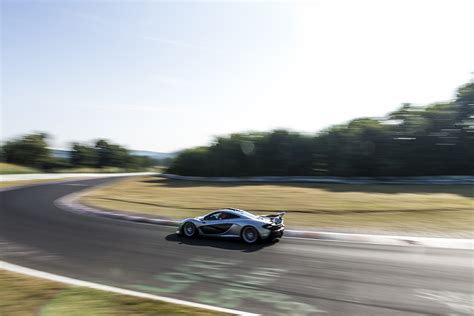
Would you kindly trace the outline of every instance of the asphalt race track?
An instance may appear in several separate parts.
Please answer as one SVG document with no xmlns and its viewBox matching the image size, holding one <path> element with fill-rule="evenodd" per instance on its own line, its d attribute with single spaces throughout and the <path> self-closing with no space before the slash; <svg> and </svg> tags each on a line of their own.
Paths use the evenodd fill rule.
<svg viewBox="0 0 474 316">
<path fill-rule="evenodd" d="M 276 243 L 247 246 L 239 242 L 211 239 L 185 239 L 174 235 L 175 228 L 81 215 L 64 211 L 54 205 L 55 200 L 67 194 L 109 181 L 111 179 L 95 179 L 56 184 L 47 184 L 0 192 L 0 260 L 36 269 L 89 281 L 202 303 L 269 315 L 474 315 L 473 299 L 474 285 L 473 251 L 426 248 L 415 246 L 404 247 L 331 242 L 286 238 Z"/>
</svg>

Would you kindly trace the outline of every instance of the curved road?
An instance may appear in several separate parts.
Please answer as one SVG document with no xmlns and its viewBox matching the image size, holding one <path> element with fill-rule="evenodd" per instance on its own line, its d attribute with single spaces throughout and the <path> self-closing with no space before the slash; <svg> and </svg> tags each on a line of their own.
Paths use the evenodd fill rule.
<svg viewBox="0 0 474 316">
<path fill-rule="evenodd" d="M 286 238 L 277 243 L 246 246 L 239 242 L 207 239 L 186 240 L 176 236 L 174 228 L 80 215 L 58 209 L 54 204 L 55 200 L 67 194 L 109 181 L 111 179 L 95 179 L 56 184 L 47 184 L 0 192 L 0 260 L 84 280 L 207 304 L 270 315 L 470 315 L 474 314 L 473 299 L 473 251 L 426 248 L 414 246 L 399 247 L 395 246 L 367 245 Z"/>
</svg>

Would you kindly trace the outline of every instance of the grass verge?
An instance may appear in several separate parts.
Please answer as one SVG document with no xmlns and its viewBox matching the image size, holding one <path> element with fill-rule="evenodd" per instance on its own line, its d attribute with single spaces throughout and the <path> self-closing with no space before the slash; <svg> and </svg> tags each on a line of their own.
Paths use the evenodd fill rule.
<svg viewBox="0 0 474 316">
<path fill-rule="evenodd" d="M 156 166 L 157 167 L 141 168 L 132 169 L 113 167 L 105 167 L 101 168 L 85 167 L 70 168 L 56 169 L 48 171 L 50 173 L 116 173 L 139 172 L 162 172 L 164 169 L 164 167 Z M 45 173 L 45 171 L 28 167 L 8 163 L 0 162 L 0 175 L 15 174 Z"/>
<path fill-rule="evenodd" d="M 67 168 L 63 169 L 54 170 L 54 173 L 117 173 L 140 172 L 158 172 L 156 173 L 162 172 L 164 168 L 159 166 L 154 167 L 144 168 L 131 169 L 114 167 L 95 168 L 89 167 Z"/>
<path fill-rule="evenodd" d="M 0 181 L 0 188 L 3 188 L 17 186 L 21 186 L 31 184 L 40 183 L 44 183 L 60 181 L 67 179 L 68 178 L 56 178 L 54 179 L 38 179 L 28 180 L 8 181 Z"/>
<path fill-rule="evenodd" d="M 398 233 L 403 232 L 425 235 L 432 233 L 461 233 L 465 235 L 474 235 L 472 227 L 474 220 L 474 187 L 469 185 L 357 185 L 291 184 L 287 183 L 269 184 L 230 184 L 197 182 L 170 180 L 153 176 L 147 176 L 125 180 L 89 193 L 81 200 L 89 205 L 109 209 L 179 219 L 201 215 L 208 211 L 225 207 L 233 207 L 245 209 L 259 214 L 282 210 L 288 211 L 285 217 L 287 227 L 298 228 L 312 227 L 320 229 L 342 229 L 347 231 L 362 230 L 369 232 L 381 231 Z"/>
<path fill-rule="evenodd" d="M 42 172 L 36 169 L 13 164 L 2 162 L 0 162 L 0 174 L 23 174 L 36 173 L 40 173 Z"/>
<path fill-rule="evenodd" d="M 153 171 L 153 168 L 130 169 L 125 168 L 111 167 L 96 168 L 86 167 L 80 167 L 76 168 L 70 168 L 60 169 L 54 170 L 54 173 L 117 173 L 136 172 Z"/>
<path fill-rule="evenodd" d="M 37 315 L 42 316 L 79 315 L 227 315 L 221 313 L 186 307 L 178 305 L 138 298 L 85 288 L 69 286 L 59 283 L 0 270 L 0 315 L 10 316 L 24 316 Z"/>
</svg>

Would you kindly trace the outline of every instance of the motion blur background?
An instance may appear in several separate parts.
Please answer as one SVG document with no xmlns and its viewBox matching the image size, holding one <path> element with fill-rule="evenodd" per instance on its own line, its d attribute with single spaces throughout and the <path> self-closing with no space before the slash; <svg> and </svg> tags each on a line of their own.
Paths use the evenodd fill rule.
<svg viewBox="0 0 474 316">
<path fill-rule="evenodd" d="M 472 238 L 474 191 L 474 50 L 472 17 L 474 2 L 469 0 L 362 1 L 168 1 L 25 1 L 1 0 L 1 119 L 0 168 L 1 188 L 81 175 L 143 173 L 87 193 L 80 202 L 96 208 L 174 220 L 203 215 L 207 211 L 229 206 L 264 214 L 276 210 L 287 210 L 286 226 L 295 229 L 418 236 Z M 126 313 L 145 313 L 149 304 L 70 288 L 1 272 L 0 281 L 0 314 L 34 314 L 62 292 L 66 314 L 80 307 L 79 301 L 90 302 L 91 314 L 118 314 L 126 306 L 136 306 Z M 152 313 L 189 314 L 199 311 L 161 305 L 152 307 Z M 214 177 L 233 177 L 218 183 Z M 1 199 L 5 213 L 9 201 Z M 23 300 L 31 300 L 29 305 L 21 306 Z"/>
</svg>

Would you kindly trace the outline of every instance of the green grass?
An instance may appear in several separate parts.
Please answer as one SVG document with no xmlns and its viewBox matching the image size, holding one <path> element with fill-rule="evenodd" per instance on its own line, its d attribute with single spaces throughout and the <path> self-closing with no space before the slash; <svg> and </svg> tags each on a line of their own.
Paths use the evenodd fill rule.
<svg viewBox="0 0 474 316">
<path fill-rule="evenodd" d="M 33 168 L 21 166 L 13 164 L 2 162 L 0 162 L 0 174 L 23 174 L 36 173 L 40 173 L 42 172 L 38 170 Z"/>
<path fill-rule="evenodd" d="M 162 172 L 164 168 L 159 166 L 156 167 L 132 169 L 113 167 L 95 168 L 89 167 L 67 168 L 61 169 L 57 169 L 47 172 L 50 173 L 113 173 L 136 172 L 142 172 L 146 171 L 155 172 Z M 0 174 L 6 175 L 9 174 L 20 174 L 41 173 L 45 173 L 45 171 L 28 167 L 8 163 L 0 162 Z"/>
<path fill-rule="evenodd" d="M 51 179 L 38 179 L 28 180 L 8 181 L 0 181 L 0 188 L 3 188 L 17 186 L 21 186 L 30 184 L 41 183 L 46 183 L 50 182 L 61 181 L 66 179 L 68 178 L 63 178 L 57 177 L 59 178 Z"/>
<path fill-rule="evenodd" d="M 79 167 L 77 168 L 67 168 L 63 169 L 55 170 L 55 172 L 60 173 L 112 173 L 127 172 L 127 170 L 123 168 L 111 167 L 98 168 L 86 167 Z"/>
<path fill-rule="evenodd" d="M 143 172 L 147 171 L 154 172 L 161 172 L 162 168 L 160 167 L 155 167 L 136 169 L 132 169 L 113 167 L 94 168 L 90 167 L 80 167 L 78 168 L 68 168 L 56 170 L 53 171 L 56 173 L 115 173 L 138 172 Z"/>
<path fill-rule="evenodd" d="M 59 316 L 66 315 L 70 316 L 97 315 L 220 315 L 224 314 L 167 303 L 143 299 L 85 288 L 69 286 L 59 283 L 0 270 L 0 315 L 5 316 Z"/>
<path fill-rule="evenodd" d="M 124 180 L 89 193 L 82 199 L 86 204 L 114 210 L 150 214 L 157 216 L 177 219 L 197 216 L 211 210 L 226 207 L 241 208 L 261 214 L 281 210 L 286 210 L 285 220 L 288 227 L 297 228 L 313 227 L 320 229 L 364 230 L 371 232 L 383 231 L 396 233 L 405 232 L 423 235 L 433 233 L 444 233 L 453 232 L 473 235 L 474 211 L 474 188 L 470 185 L 335 185 L 309 184 L 224 184 L 170 180 L 152 176 Z"/>
</svg>

